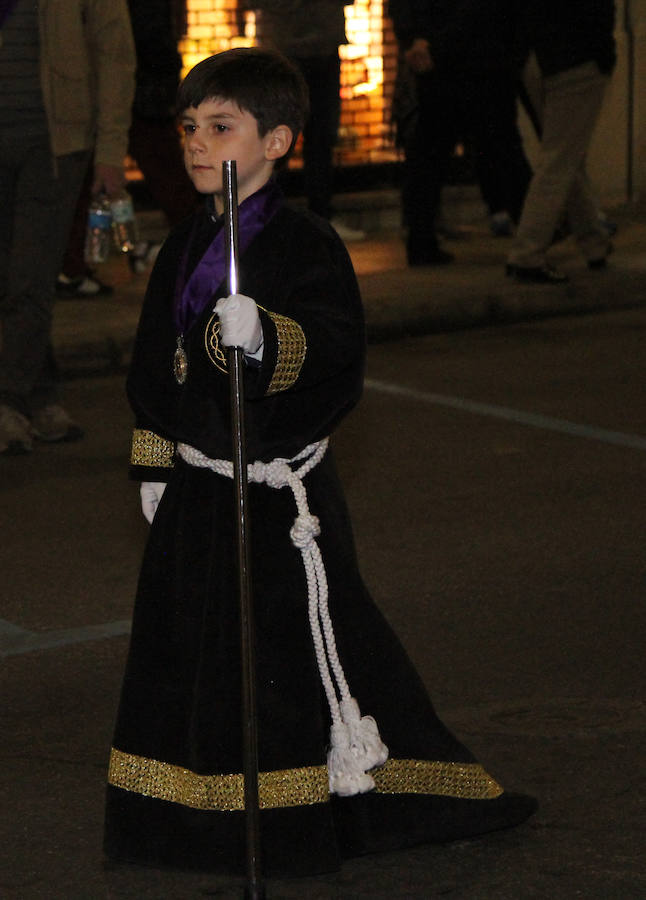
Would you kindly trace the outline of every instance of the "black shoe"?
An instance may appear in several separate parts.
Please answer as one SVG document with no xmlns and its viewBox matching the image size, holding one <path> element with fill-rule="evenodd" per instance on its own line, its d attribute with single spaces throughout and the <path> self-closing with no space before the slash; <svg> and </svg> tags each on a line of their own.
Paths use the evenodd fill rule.
<svg viewBox="0 0 646 900">
<path fill-rule="evenodd" d="M 552 236 L 551 242 L 551 246 L 559 243 L 567 239 L 571 234 L 571 230 L 567 222 L 557 227 Z"/>
<path fill-rule="evenodd" d="M 607 250 L 605 255 L 599 258 L 593 259 L 588 260 L 587 265 L 589 270 L 601 270 L 607 268 L 607 261 L 608 257 L 613 251 L 613 244 L 609 242 Z"/>
<path fill-rule="evenodd" d="M 526 267 L 513 264 L 506 264 L 506 276 L 514 277 L 517 281 L 525 283 L 546 284 L 562 284 L 569 280 L 568 276 L 554 268 L 546 264 L 542 266 L 532 267 Z"/>
<path fill-rule="evenodd" d="M 445 265 L 452 262 L 455 258 L 453 254 L 443 250 L 439 247 L 431 247 L 420 248 L 412 249 L 410 246 L 407 251 L 407 257 L 408 265 L 412 267 L 419 266 L 428 266 Z"/>
<path fill-rule="evenodd" d="M 596 259 L 588 260 L 587 265 L 589 270 L 599 270 L 603 269 L 607 267 L 607 258 L 606 256 Z"/>
</svg>

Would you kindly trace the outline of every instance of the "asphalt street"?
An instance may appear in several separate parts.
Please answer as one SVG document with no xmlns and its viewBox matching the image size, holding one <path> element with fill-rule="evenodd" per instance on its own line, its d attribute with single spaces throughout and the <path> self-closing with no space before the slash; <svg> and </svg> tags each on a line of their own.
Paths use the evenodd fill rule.
<svg viewBox="0 0 646 900">
<path fill-rule="evenodd" d="M 483 838 L 351 861 L 338 875 L 268 884 L 269 899 L 334 900 L 452 897 L 456 900 L 635 899 L 646 896 L 643 852 L 645 781 L 644 563 L 646 446 L 645 358 L 646 309 L 569 316 L 404 339 L 370 346 L 365 395 L 333 440 L 347 491 L 364 578 L 418 667 L 442 717 L 504 786 L 537 795 L 541 809 L 527 825 Z M 82 443 L 37 448 L 32 456 L 0 461 L 1 668 L 2 724 L 0 897 L 21 900 L 140 900 L 181 900 L 200 896 L 242 897 L 241 883 L 214 876 L 105 865 L 101 853 L 103 787 L 138 567 L 147 527 L 138 509 L 137 486 L 125 478 L 131 422 L 123 392 L 123 372 L 94 378 L 80 372 L 65 383 L 66 403 L 88 432 Z"/>
</svg>

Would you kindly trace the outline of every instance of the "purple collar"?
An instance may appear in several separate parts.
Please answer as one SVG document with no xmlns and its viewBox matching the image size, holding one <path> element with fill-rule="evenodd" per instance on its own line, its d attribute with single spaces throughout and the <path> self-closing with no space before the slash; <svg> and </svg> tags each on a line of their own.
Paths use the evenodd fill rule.
<svg viewBox="0 0 646 900">
<path fill-rule="evenodd" d="M 194 232 L 189 239 L 180 264 L 175 289 L 174 312 L 174 320 L 178 333 L 183 334 L 187 331 L 213 297 L 224 280 L 226 267 L 225 252 L 225 237 L 224 228 L 220 229 L 189 278 L 186 280 L 186 267 Z M 269 180 L 263 187 L 245 199 L 240 205 L 238 211 L 238 238 L 240 256 L 284 203 L 284 194 L 273 178 Z"/>
</svg>

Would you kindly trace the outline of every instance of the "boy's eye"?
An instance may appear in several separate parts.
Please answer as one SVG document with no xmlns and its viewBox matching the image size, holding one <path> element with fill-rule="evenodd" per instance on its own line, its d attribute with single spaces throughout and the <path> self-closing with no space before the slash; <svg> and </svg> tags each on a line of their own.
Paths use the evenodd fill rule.
<svg viewBox="0 0 646 900">
<path fill-rule="evenodd" d="M 183 123 L 182 128 L 185 135 L 193 135 L 196 131 L 196 126 L 191 123 Z"/>
<path fill-rule="evenodd" d="M 224 133 L 228 131 L 229 129 L 227 125 L 220 123 L 215 123 L 214 128 L 215 131 L 219 133 Z"/>
</svg>

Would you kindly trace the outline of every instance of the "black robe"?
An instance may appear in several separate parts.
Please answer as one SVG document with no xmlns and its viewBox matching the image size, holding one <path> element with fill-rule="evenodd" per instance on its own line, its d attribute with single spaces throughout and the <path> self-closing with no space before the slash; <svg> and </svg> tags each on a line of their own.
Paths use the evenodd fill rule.
<svg viewBox="0 0 646 900">
<path fill-rule="evenodd" d="M 211 302 L 184 337 L 188 366 L 185 384 L 175 381 L 172 362 L 177 340 L 172 314 L 176 272 L 190 233 L 190 223 L 173 232 L 160 252 L 146 295 L 127 388 L 136 417 L 131 474 L 143 480 L 168 480 L 145 550 L 136 597 L 131 642 L 116 726 L 107 791 L 105 850 L 111 858 L 236 873 L 244 871 L 244 820 L 239 630 L 234 486 L 230 478 L 188 464 L 174 452 L 179 441 L 213 458 L 231 459 L 229 388 Z M 251 571 L 256 627 L 260 816 L 265 873 L 271 876 L 313 874 L 337 869 L 344 858 L 369 852 L 465 837 L 516 824 L 534 811 L 533 799 L 504 792 L 438 719 L 422 683 L 394 634 L 368 595 L 359 574 L 348 513 L 330 449 L 304 480 L 310 510 L 320 521 L 319 545 L 327 571 L 330 611 L 342 666 L 363 714 L 374 716 L 390 753 L 387 763 L 373 772 L 375 790 L 348 798 L 329 793 L 326 763 L 330 716 L 317 667 L 308 620 L 308 593 L 302 559 L 289 534 L 297 512 L 292 491 L 250 482 Z M 358 286 L 345 247 L 326 222 L 283 206 L 241 257 L 240 290 L 260 305 L 265 349 L 260 367 L 245 366 L 245 412 L 249 461 L 293 457 L 309 444 L 327 437 L 360 397 L 364 362 L 364 326 Z M 188 260 L 190 273 L 216 232 L 207 215 L 200 211 Z"/>
</svg>

